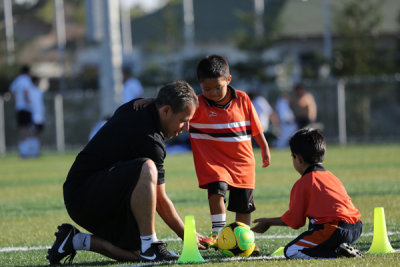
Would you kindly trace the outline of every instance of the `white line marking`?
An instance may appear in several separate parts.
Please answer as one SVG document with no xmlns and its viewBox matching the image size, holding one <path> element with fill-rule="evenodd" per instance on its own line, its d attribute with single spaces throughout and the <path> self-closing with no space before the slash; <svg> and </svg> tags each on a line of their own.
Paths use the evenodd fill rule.
<svg viewBox="0 0 400 267">
<path fill-rule="evenodd" d="M 38 246 L 36 247 L 6 247 L 0 248 L 0 253 L 5 252 L 30 251 L 37 250 L 43 250 L 48 249 L 51 247 L 49 246 Z M 298 236 L 299 235 L 256 235 L 255 239 L 277 239 L 294 238 Z M 169 242 L 178 242 L 183 241 L 179 238 L 166 238 L 161 240 Z M 388 236 L 399 235 L 400 235 L 400 231 L 396 231 L 398 232 L 387 232 Z M 362 237 L 366 237 L 373 236 L 373 232 L 367 232 L 369 233 L 364 233 L 360 236 Z M 251 259 L 258 259 L 258 257 L 251 257 Z M 264 259 L 265 256 L 263 256 L 259 259 Z M 400 250 L 396 250 L 396 251 L 400 251 Z"/>
</svg>

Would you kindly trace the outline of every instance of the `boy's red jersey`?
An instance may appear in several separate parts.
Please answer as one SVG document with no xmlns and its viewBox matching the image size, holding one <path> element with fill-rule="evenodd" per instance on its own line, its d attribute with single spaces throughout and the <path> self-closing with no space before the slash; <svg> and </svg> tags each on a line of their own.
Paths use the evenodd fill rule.
<svg viewBox="0 0 400 267">
<path fill-rule="evenodd" d="M 353 204 L 345 188 L 340 180 L 330 172 L 325 170 L 322 165 L 318 164 L 307 169 L 303 175 L 294 185 L 291 191 L 289 209 L 281 218 L 287 225 L 295 229 L 304 226 L 307 217 L 314 224 L 319 224 L 342 221 L 354 224 L 360 219 L 361 215 L 359 211 Z"/>
<path fill-rule="evenodd" d="M 244 92 L 231 88 L 233 95 L 232 100 L 228 107 L 218 107 L 208 102 L 203 95 L 199 95 L 199 106 L 190 122 L 190 137 L 193 153 L 194 163 L 200 188 L 207 188 L 207 184 L 218 181 L 223 181 L 232 186 L 239 188 L 249 188 L 254 189 L 255 183 L 255 161 L 252 147 L 251 138 L 263 132 L 263 130 L 255 110 L 248 96 Z"/>
</svg>

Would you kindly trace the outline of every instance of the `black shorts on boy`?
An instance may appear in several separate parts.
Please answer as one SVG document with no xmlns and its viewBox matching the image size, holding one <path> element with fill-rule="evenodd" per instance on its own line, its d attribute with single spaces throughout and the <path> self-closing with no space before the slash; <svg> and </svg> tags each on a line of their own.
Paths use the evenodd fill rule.
<svg viewBox="0 0 400 267">
<path fill-rule="evenodd" d="M 238 188 L 229 186 L 226 182 L 218 181 L 220 182 L 215 182 L 208 184 L 208 196 L 215 194 L 218 194 L 224 197 L 225 202 L 225 195 L 228 188 L 230 192 L 229 195 L 229 200 L 227 210 L 234 212 L 245 214 L 251 213 L 256 209 L 254 203 L 253 189 L 243 188 Z"/>
</svg>

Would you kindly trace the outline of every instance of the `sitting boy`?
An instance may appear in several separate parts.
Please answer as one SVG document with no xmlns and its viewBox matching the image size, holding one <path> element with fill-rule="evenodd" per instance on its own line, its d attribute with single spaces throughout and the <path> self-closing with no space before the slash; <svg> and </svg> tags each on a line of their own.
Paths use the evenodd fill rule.
<svg viewBox="0 0 400 267">
<path fill-rule="evenodd" d="M 301 129 L 292 136 L 289 143 L 294 167 L 302 176 L 294 185 L 291 191 L 289 210 L 280 217 L 274 218 L 260 218 L 253 221 L 256 225 L 251 229 L 257 233 L 265 233 L 272 225 L 285 226 L 297 229 L 305 225 L 307 216 L 309 220 L 309 229 L 285 246 L 284 252 L 285 258 L 294 259 L 335 258 L 343 256 L 348 257 L 362 257 L 361 251 L 348 245 L 353 243 L 360 237 L 362 230 L 362 225 L 360 212 L 353 204 L 340 180 L 322 166 L 326 148 L 326 144 L 323 136 L 318 130 L 310 129 Z"/>
</svg>

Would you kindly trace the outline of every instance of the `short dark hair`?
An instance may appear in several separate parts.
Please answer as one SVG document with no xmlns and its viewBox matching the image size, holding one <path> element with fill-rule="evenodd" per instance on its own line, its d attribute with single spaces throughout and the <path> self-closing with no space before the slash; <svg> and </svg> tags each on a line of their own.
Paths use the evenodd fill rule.
<svg viewBox="0 0 400 267">
<path fill-rule="evenodd" d="M 156 100 L 156 104 L 157 108 L 167 105 L 171 106 L 173 113 L 178 113 L 184 110 L 187 105 L 193 105 L 198 106 L 198 99 L 196 94 L 192 87 L 188 83 L 184 81 L 176 81 L 163 86 L 159 91 Z"/>
<path fill-rule="evenodd" d="M 197 77 L 199 82 L 201 82 L 205 80 L 205 79 L 214 78 L 224 77 L 228 78 L 230 74 L 229 67 L 229 65 L 227 61 L 224 57 L 217 55 L 210 55 L 205 57 L 198 63 L 197 70 Z"/>
<path fill-rule="evenodd" d="M 297 154 L 301 156 L 304 160 L 306 162 L 310 164 L 322 163 L 324 159 L 326 150 L 326 142 L 324 137 L 320 131 L 316 129 L 308 128 L 304 128 L 299 130 L 291 137 L 289 142 L 291 151 L 293 154 Z"/>
<path fill-rule="evenodd" d="M 29 74 L 30 72 L 30 66 L 26 65 L 22 65 L 24 66 L 21 66 L 20 73 L 25 74 Z"/>
</svg>

